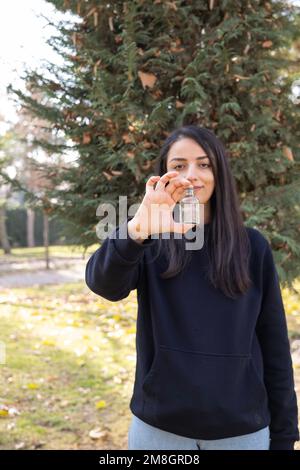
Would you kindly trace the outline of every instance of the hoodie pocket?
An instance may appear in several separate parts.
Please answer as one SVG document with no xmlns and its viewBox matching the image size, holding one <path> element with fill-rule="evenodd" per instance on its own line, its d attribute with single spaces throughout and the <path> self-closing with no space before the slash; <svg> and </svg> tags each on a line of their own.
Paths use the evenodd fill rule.
<svg viewBox="0 0 300 470">
<path fill-rule="evenodd" d="M 265 387 L 256 370 L 251 355 L 231 355 L 209 354 L 160 346 L 154 358 L 151 368 L 144 381 L 143 387 L 145 402 L 149 404 L 148 411 L 153 413 L 152 419 L 162 428 L 178 434 L 187 435 L 187 429 L 191 437 L 200 436 L 208 439 L 212 436 L 225 434 L 230 429 L 237 432 L 257 427 L 257 423 L 253 421 L 258 410 L 265 398 Z"/>
</svg>

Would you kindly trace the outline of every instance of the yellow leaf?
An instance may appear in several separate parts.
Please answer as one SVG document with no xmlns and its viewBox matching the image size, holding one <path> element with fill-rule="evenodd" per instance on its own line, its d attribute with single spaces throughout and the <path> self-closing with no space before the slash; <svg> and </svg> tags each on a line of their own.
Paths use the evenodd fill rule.
<svg viewBox="0 0 300 470">
<path fill-rule="evenodd" d="M 127 329 L 126 330 L 126 334 L 132 334 L 136 333 L 136 328 L 137 327 L 133 326 Z"/>
<path fill-rule="evenodd" d="M 55 342 L 53 340 L 47 339 L 45 340 L 43 340 L 42 343 L 43 345 L 50 346 L 55 346 Z"/>
<path fill-rule="evenodd" d="M 0 417 L 5 417 L 9 415 L 8 410 L 6 409 L 0 409 Z"/>
<path fill-rule="evenodd" d="M 39 385 L 35 383 L 29 383 L 28 385 L 27 383 L 27 388 L 30 389 L 34 390 L 35 389 L 39 388 Z"/>
<path fill-rule="evenodd" d="M 98 401 L 96 404 L 96 409 L 101 409 L 106 407 L 106 402 L 105 400 L 100 400 L 102 401 Z"/>
</svg>

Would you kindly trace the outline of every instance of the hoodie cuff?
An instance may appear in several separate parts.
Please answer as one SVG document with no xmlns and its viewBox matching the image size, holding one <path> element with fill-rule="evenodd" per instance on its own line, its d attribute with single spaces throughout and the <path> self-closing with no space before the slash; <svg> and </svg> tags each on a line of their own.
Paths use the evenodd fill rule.
<svg viewBox="0 0 300 470">
<path fill-rule="evenodd" d="M 156 240 L 151 238 L 150 236 L 141 243 L 138 242 L 131 238 L 128 232 L 128 222 L 130 219 L 130 218 L 126 221 L 114 230 L 112 235 L 110 236 L 113 240 L 115 247 L 122 258 L 130 264 L 136 262 L 143 254 L 146 248 L 155 244 Z"/>
<path fill-rule="evenodd" d="M 270 445 L 270 450 L 294 450 L 294 441 L 286 440 L 271 440 Z"/>
</svg>

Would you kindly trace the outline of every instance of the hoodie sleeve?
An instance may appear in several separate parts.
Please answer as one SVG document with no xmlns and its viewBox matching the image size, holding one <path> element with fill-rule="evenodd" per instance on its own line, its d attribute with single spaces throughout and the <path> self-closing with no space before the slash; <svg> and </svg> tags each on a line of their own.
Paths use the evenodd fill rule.
<svg viewBox="0 0 300 470">
<path fill-rule="evenodd" d="M 270 414 L 271 414 L 270 433 L 271 442 L 270 445 L 270 450 L 292 450 L 294 447 L 294 442 L 299 440 L 297 399 L 294 387 L 294 382 L 292 361 L 285 313 L 281 293 L 278 274 L 275 265 L 271 248 L 268 242 L 267 242 L 263 260 L 263 291 L 261 311 L 257 321 L 256 331 L 262 352 L 264 364 L 264 380 L 268 395 Z"/>
<path fill-rule="evenodd" d="M 149 247 L 155 243 L 155 239 L 148 238 L 143 243 L 139 243 L 132 239 L 128 233 L 128 218 L 124 223 L 117 227 L 104 241 L 101 246 L 90 258 L 86 266 L 85 275 L 85 280 L 88 287 L 95 293 L 111 301 L 117 301 L 127 297 L 131 291 L 137 287 L 144 253 Z"/>
</svg>

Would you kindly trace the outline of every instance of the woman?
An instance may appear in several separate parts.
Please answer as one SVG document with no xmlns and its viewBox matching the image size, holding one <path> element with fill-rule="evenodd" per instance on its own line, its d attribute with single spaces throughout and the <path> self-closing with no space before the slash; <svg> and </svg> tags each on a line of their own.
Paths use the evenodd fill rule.
<svg viewBox="0 0 300 470">
<path fill-rule="evenodd" d="M 126 298 L 131 290 L 137 289 L 138 305 L 136 347 L 137 355 L 135 382 L 130 407 L 133 414 L 128 437 L 129 449 L 252 449 L 293 449 L 295 441 L 300 439 L 297 424 L 297 404 L 285 314 L 282 301 L 278 277 L 269 243 L 259 231 L 243 224 L 236 190 L 225 149 L 219 139 L 210 130 L 192 125 L 176 129 L 165 141 L 158 161 L 157 174 L 147 181 L 145 195 L 134 217 L 125 221 L 125 237 L 121 237 L 121 223 L 89 260 L 86 269 L 86 283 L 93 292 L 114 302 Z M 186 187 L 193 187 L 196 196 L 204 207 L 204 221 L 197 227 L 174 220 L 177 203 L 184 197 Z M 201 249 L 186 250 L 186 239 L 199 229 L 204 229 L 204 243 Z"/>
</svg>

